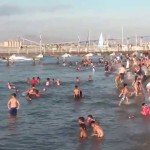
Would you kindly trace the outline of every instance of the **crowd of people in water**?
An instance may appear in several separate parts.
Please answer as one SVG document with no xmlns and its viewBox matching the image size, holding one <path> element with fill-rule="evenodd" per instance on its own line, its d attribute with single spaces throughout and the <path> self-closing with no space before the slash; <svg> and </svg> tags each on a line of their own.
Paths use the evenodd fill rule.
<svg viewBox="0 0 150 150">
<path fill-rule="evenodd" d="M 136 55 L 131 56 L 127 55 L 126 62 L 126 68 L 124 64 L 120 67 L 118 73 L 115 77 L 115 84 L 120 93 L 119 94 L 120 100 L 118 104 L 120 107 L 124 101 L 126 105 L 130 103 L 130 97 L 134 96 L 137 97 L 141 95 L 143 95 L 144 98 L 148 98 L 150 95 L 149 89 L 150 87 L 150 81 L 146 86 L 146 91 L 148 95 L 148 97 L 146 97 L 145 92 L 145 87 L 144 83 L 148 77 L 148 70 L 150 66 L 149 55 L 143 54 L 137 60 L 136 56 L 137 57 Z M 141 114 L 147 116 L 145 115 L 149 115 L 150 117 L 150 107 L 146 105 L 148 104 L 142 103 L 141 110 Z M 131 74 L 133 74 L 133 79 L 131 78 Z M 126 75 L 126 79 L 125 77 Z M 128 81 L 128 85 L 127 83 Z M 130 89 L 129 87 L 130 85 Z M 133 82 L 130 82 L 131 81 Z"/>
<path fill-rule="evenodd" d="M 145 86 L 144 84 L 146 80 L 147 82 L 148 76 L 148 70 L 150 66 L 150 57 L 148 53 L 144 53 L 139 56 L 137 56 L 137 54 L 128 55 L 130 54 L 123 55 L 121 54 L 117 55 L 113 55 L 109 58 L 99 59 L 99 63 L 103 65 L 104 69 L 104 72 L 107 73 L 112 72 L 114 67 L 117 66 L 118 71 L 117 72 L 114 79 L 115 84 L 116 88 L 118 91 L 118 96 L 120 99 L 118 103 L 119 106 L 122 106 L 123 102 L 125 104 L 130 104 L 130 97 L 134 96 L 137 97 L 142 94 L 145 98 L 145 88 L 147 93 L 150 97 L 150 82 Z M 42 91 L 38 91 L 38 85 L 42 83 L 40 77 L 32 77 L 32 79 L 28 78 L 26 82 L 29 86 L 29 88 L 23 93 L 28 101 L 30 101 L 34 98 L 36 98 L 40 97 L 43 93 L 47 91 L 47 89 L 51 87 L 52 85 L 61 86 L 62 83 L 59 78 L 58 80 L 47 78 L 44 84 Z M 104 131 L 101 125 L 92 115 L 88 115 L 86 119 L 85 118 L 81 116 L 78 118 L 79 128 L 79 137 L 83 139 L 83 138 L 87 138 L 89 134 L 87 128 L 91 128 L 92 132 L 91 136 L 95 136 L 102 139 L 104 136 Z M 11 115 L 17 115 L 17 109 L 19 109 L 20 105 L 19 101 L 16 96 L 17 96 L 17 94 L 20 90 L 15 85 L 8 81 L 7 85 L 8 89 L 14 91 L 7 105 Z M 96 66 L 97 64 L 92 62 L 92 59 L 87 59 L 89 60 L 84 60 L 80 63 L 76 62 L 76 69 L 77 71 L 81 71 L 83 67 L 85 67 L 90 66 L 93 72 L 97 71 L 96 70 Z M 75 80 L 76 84 L 73 90 L 73 96 L 75 100 L 81 100 L 83 97 L 83 93 L 80 87 L 79 88 L 80 78 L 78 77 L 77 76 Z M 143 102 L 141 105 L 141 114 L 145 116 L 149 115 L 150 117 L 150 106 Z M 93 81 L 91 74 L 87 77 L 87 81 L 91 82 L 92 81 Z M 67 62 L 63 62 L 63 64 L 65 63 Z M 131 118 L 131 116 L 128 117 Z"/>
</svg>

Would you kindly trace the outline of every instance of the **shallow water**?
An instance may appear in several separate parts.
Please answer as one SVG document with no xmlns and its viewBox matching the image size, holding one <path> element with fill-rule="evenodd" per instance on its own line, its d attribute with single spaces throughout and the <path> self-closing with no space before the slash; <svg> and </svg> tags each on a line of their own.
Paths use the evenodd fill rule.
<svg viewBox="0 0 150 150">
<path fill-rule="evenodd" d="M 77 72 L 74 66 L 70 67 L 65 67 L 61 65 L 57 65 L 55 59 L 48 60 L 48 57 L 45 61 L 38 65 L 33 66 L 31 62 L 25 63 L 23 62 L 19 63 L 19 62 L 12 66 L 6 67 L 6 64 L 0 63 L 1 72 L 0 73 L 0 112 L 1 110 L 0 116 L 1 120 L 0 127 L 0 149 L 5 150 L 25 150 L 28 148 L 31 150 L 73 150 L 127 150 L 145 150 L 150 148 L 150 119 L 141 117 L 140 113 L 140 106 L 143 100 L 142 97 L 136 100 L 136 102 L 132 96 L 130 105 L 124 105 L 120 108 L 117 106 L 118 102 L 118 94 L 114 85 L 114 73 L 107 76 L 104 73 L 104 67 L 97 67 L 96 72 L 92 72 L 92 68 L 88 67 L 85 71 Z M 31 103 L 27 102 L 21 94 L 23 92 L 28 88 L 26 81 L 27 77 L 32 77 L 34 76 L 40 76 L 42 80 L 42 84 L 38 89 L 42 89 L 47 77 L 58 79 L 58 78 L 62 81 L 62 85 L 59 87 L 53 86 L 47 90 L 43 97 L 32 101 Z M 101 124 L 105 132 L 105 137 L 103 141 L 89 136 L 88 140 L 79 140 L 78 135 L 79 128 L 78 126 L 77 119 L 80 115 L 85 117 L 89 114 L 92 114 Z M 21 105 L 17 118 L 10 117 L 6 105 L 11 93 L 6 86 L 7 81 L 13 82 L 20 91 L 18 95 Z M 79 85 L 83 92 L 84 98 L 80 101 L 74 101 L 72 94 L 74 88 L 76 75 L 80 77 L 81 81 Z M 94 80 L 93 82 L 87 82 L 88 75 L 91 74 Z M 129 119 L 128 115 L 134 115 L 135 119 Z"/>
</svg>

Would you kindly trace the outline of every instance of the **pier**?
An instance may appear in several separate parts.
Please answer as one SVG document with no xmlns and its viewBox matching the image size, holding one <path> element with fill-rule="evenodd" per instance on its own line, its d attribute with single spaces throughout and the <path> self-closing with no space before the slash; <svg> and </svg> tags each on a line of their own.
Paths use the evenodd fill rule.
<svg viewBox="0 0 150 150">
<path fill-rule="evenodd" d="M 103 53 L 122 52 L 126 52 L 131 53 L 135 51 L 143 52 L 148 51 L 150 50 L 150 44 L 149 42 L 145 43 L 141 43 L 141 40 L 139 44 L 137 42 L 134 46 L 134 44 L 129 44 L 129 42 L 125 45 L 120 44 L 119 42 L 111 39 L 110 41 L 106 40 L 103 44 L 103 47 L 99 48 L 98 47 L 98 40 L 83 41 L 58 43 L 54 43 L 46 44 L 41 41 L 43 40 L 41 40 L 38 42 L 33 41 L 23 38 L 19 39 L 21 40 L 11 41 L 6 41 L 0 44 L 0 55 L 3 56 L 3 55 L 8 56 L 14 54 L 32 55 L 43 54 L 54 55 L 67 53 L 74 54 L 83 54 L 91 52 L 92 53 Z"/>
</svg>

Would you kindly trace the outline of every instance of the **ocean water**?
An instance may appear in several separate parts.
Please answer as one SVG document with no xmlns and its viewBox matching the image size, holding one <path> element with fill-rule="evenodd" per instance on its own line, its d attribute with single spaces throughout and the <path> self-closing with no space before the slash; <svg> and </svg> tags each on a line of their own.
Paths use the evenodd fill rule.
<svg viewBox="0 0 150 150">
<path fill-rule="evenodd" d="M 149 150 L 150 144 L 150 118 L 143 118 L 140 114 L 140 106 L 144 99 L 143 97 L 136 98 L 131 97 L 131 105 L 123 105 L 120 109 L 118 106 L 118 93 L 115 88 L 114 81 L 114 73 L 105 76 L 103 65 L 98 65 L 95 72 L 91 72 L 93 68 L 89 67 L 80 72 L 76 72 L 75 66 L 67 66 L 65 67 L 60 64 L 56 65 L 57 59 L 48 57 L 39 64 L 33 66 L 31 62 L 18 62 L 11 66 L 7 67 L 5 63 L 0 62 L 0 120 L 0 150 L 28 150 L 26 149 L 35 150 Z M 27 102 L 21 93 L 27 90 L 28 86 L 25 81 L 29 77 L 31 78 L 39 76 L 42 82 L 38 89 L 42 90 L 47 77 L 61 80 L 62 84 L 60 87 L 52 86 L 47 90 L 41 98 L 33 100 L 32 102 Z M 79 116 L 87 117 L 88 114 L 92 114 L 101 124 L 105 133 L 105 137 L 102 141 L 96 138 L 90 136 L 91 132 L 92 131 L 88 130 L 89 136 L 87 140 L 81 140 L 78 138 L 79 132 L 79 128 L 77 120 Z M 6 84 L 8 81 L 13 82 L 16 87 L 20 90 L 17 96 L 21 104 L 18 114 L 16 118 L 10 117 L 7 108 L 7 102 L 12 92 L 8 90 Z M 84 97 L 79 101 L 75 101 L 73 97 L 73 91 L 75 84 L 75 78 L 78 76 L 82 82 L 78 85 L 82 90 Z M 87 80 L 89 75 L 92 75 L 94 82 L 88 82 Z M 129 119 L 129 115 L 134 115 L 135 119 Z"/>
</svg>

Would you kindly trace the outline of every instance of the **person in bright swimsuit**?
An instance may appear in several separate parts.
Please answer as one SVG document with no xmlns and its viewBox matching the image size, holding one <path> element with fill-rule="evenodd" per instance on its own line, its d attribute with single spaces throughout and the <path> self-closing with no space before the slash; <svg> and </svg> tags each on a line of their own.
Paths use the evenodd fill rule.
<svg viewBox="0 0 150 150">
<path fill-rule="evenodd" d="M 150 115 L 150 107 L 148 106 L 144 103 L 142 103 L 141 114 L 145 116 L 146 116 Z"/>
<path fill-rule="evenodd" d="M 34 76 L 31 81 L 31 84 L 32 86 L 36 86 L 38 83 L 36 78 Z"/>
<path fill-rule="evenodd" d="M 27 92 L 26 96 L 27 100 L 32 100 L 32 97 L 40 97 L 39 91 L 33 86 L 27 90 Z"/>
<path fill-rule="evenodd" d="M 13 93 L 7 104 L 7 106 L 9 110 L 10 115 L 12 116 L 16 116 L 17 114 L 17 110 L 19 109 L 20 105 L 20 104 L 17 98 L 16 97 L 16 93 Z"/>
</svg>

